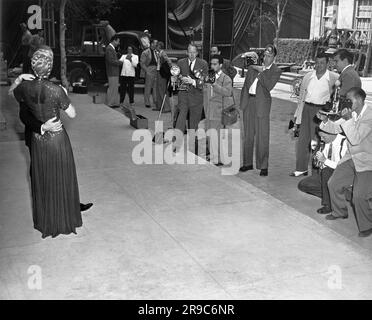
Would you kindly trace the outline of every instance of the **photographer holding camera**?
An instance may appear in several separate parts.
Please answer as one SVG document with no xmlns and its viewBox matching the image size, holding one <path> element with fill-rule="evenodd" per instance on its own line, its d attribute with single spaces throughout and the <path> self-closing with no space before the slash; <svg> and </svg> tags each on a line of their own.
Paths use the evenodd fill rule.
<svg viewBox="0 0 372 320">
<path fill-rule="evenodd" d="M 274 88 L 280 77 L 281 71 L 274 62 L 277 50 L 272 44 L 265 47 L 264 58 L 264 66 L 252 65 L 249 66 L 243 88 L 241 94 L 240 107 L 243 111 L 244 134 L 243 153 L 243 165 L 239 171 L 244 172 L 253 169 L 253 157 L 254 141 L 256 136 L 256 167 L 260 170 L 260 176 L 268 176 L 268 170 L 269 147 L 270 125 L 270 113 L 272 101 L 270 91 Z"/>
<path fill-rule="evenodd" d="M 204 122 L 206 130 L 213 129 L 217 130 L 217 135 L 213 135 L 209 136 L 209 141 L 210 161 L 218 166 L 219 166 L 224 164 L 223 153 L 221 148 L 222 146 L 220 142 L 220 131 L 222 128 L 222 110 L 234 104 L 234 101 L 232 95 L 233 90 L 232 87 L 232 79 L 222 71 L 223 63 L 223 59 L 221 55 L 213 55 L 211 58 L 211 68 L 214 73 L 215 81 L 206 85 L 205 90 L 207 90 L 204 100 L 204 110 L 206 119 L 201 122 L 198 128 L 202 127 L 201 123 Z"/>
<path fill-rule="evenodd" d="M 326 115 L 318 114 L 318 116 L 323 122 L 319 127 L 331 130 L 334 132 L 343 132 L 347 139 L 347 144 L 348 150 L 345 156 L 342 158 L 328 183 L 333 213 L 325 217 L 327 220 L 344 219 L 348 217 L 348 212 L 345 197 L 345 189 L 353 186 L 352 206 L 357 222 L 360 237 L 365 237 L 372 234 L 372 186 L 371 182 L 372 178 L 372 108 L 365 103 L 366 93 L 360 88 L 356 87 L 349 90 L 345 98 L 352 102 L 351 110 L 346 108 L 342 110 L 342 119 L 336 122 L 330 121 Z"/>
</svg>

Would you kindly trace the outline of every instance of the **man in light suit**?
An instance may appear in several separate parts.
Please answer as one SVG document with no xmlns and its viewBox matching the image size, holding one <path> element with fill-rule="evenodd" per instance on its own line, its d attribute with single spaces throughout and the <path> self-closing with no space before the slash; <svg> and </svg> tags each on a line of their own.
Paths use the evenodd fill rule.
<svg viewBox="0 0 372 320">
<path fill-rule="evenodd" d="M 205 76 L 208 72 L 208 63 L 204 60 L 197 57 L 198 51 L 196 46 L 191 43 L 188 47 L 188 57 L 180 60 L 177 63 L 180 69 L 180 73 L 183 83 L 188 86 L 188 91 L 179 91 L 178 96 L 178 108 L 179 112 L 177 118 L 175 128 L 184 133 L 186 126 L 186 120 L 189 113 L 189 124 L 188 128 L 196 130 L 201 119 L 203 107 L 203 85 L 194 75 L 194 71 L 200 70 L 202 75 Z"/>
<path fill-rule="evenodd" d="M 344 122 L 340 121 L 338 127 L 346 136 L 348 150 L 345 156 L 342 158 L 328 183 L 333 211 L 334 212 L 326 217 L 327 220 L 343 219 L 347 218 L 348 214 L 345 197 L 345 190 L 352 185 L 353 187 L 352 205 L 359 231 L 359 237 L 365 237 L 372 234 L 372 133 L 372 107 L 365 104 L 366 93 L 360 88 L 351 88 L 347 94 L 347 99 L 352 100 L 352 110 L 344 109 L 343 116 Z M 323 118 L 323 126 L 326 127 L 331 123 L 327 118 Z M 335 127 L 334 121 L 331 126 Z"/>
<path fill-rule="evenodd" d="M 237 72 L 237 71 L 232 64 L 230 60 L 226 59 L 223 59 L 223 64 L 222 69 L 223 73 L 229 76 L 233 84 L 234 77 L 236 76 Z M 218 47 L 219 46 L 213 45 L 210 50 L 211 57 L 215 55 L 221 55 L 221 52 Z"/>
<path fill-rule="evenodd" d="M 232 90 L 232 82 L 229 76 L 222 71 L 223 63 L 223 58 L 219 55 L 215 55 L 211 57 L 211 69 L 215 70 L 216 78 L 214 84 L 208 84 L 205 89 L 207 94 L 204 99 L 205 123 L 205 130 L 214 129 L 217 131 L 217 136 L 212 134 L 209 138 L 210 161 L 216 165 L 219 166 L 224 164 L 225 160 L 223 156 L 222 146 L 220 142 L 220 131 L 222 128 L 222 109 L 233 105 Z"/>
<path fill-rule="evenodd" d="M 277 54 L 277 50 L 273 45 L 269 45 L 265 48 L 264 57 L 264 66 L 259 66 L 253 65 L 249 66 L 243 88 L 241 94 L 240 107 L 243 111 L 244 136 L 243 153 L 243 165 L 240 169 L 241 173 L 253 169 L 253 158 L 254 140 L 256 137 L 256 168 L 261 170 L 259 176 L 268 176 L 268 170 L 270 123 L 270 114 L 272 98 L 270 92 L 278 81 L 280 77 L 281 71 L 274 62 L 275 57 Z"/>
<path fill-rule="evenodd" d="M 157 85 L 156 81 L 157 79 L 157 72 L 158 58 L 156 50 L 157 44 L 157 40 L 151 38 L 150 47 L 143 51 L 140 58 L 141 72 L 141 76 L 145 76 L 144 104 L 147 108 L 151 108 L 150 99 L 151 89 L 152 91 L 153 101 L 156 107 L 157 101 L 156 89 Z"/>
<path fill-rule="evenodd" d="M 117 55 L 116 48 L 120 43 L 120 38 L 115 34 L 111 39 L 109 44 L 106 48 L 105 54 L 106 72 L 108 79 L 108 87 L 106 99 L 106 104 L 110 107 L 115 107 L 119 105 L 119 81 L 120 67 L 123 62 L 119 60 Z"/>
</svg>

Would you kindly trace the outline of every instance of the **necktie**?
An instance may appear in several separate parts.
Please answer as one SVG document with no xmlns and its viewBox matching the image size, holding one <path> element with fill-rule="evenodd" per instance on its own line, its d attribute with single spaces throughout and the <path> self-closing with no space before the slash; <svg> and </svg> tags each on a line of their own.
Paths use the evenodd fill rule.
<svg viewBox="0 0 372 320">
<path fill-rule="evenodd" d="M 193 72 L 191 66 L 192 68 L 192 63 L 191 61 L 189 65 L 189 68 L 190 76 Z"/>
<path fill-rule="evenodd" d="M 332 143 L 330 143 L 328 154 L 328 157 L 326 157 L 330 160 L 332 160 Z"/>
</svg>

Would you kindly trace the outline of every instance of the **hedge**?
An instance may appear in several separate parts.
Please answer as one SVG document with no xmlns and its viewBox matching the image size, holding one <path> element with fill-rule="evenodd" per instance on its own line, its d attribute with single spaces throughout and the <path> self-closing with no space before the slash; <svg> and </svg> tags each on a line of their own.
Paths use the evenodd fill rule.
<svg viewBox="0 0 372 320">
<path fill-rule="evenodd" d="M 302 65 L 305 60 L 312 59 L 315 49 L 313 40 L 304 39 L 278 38 L 278 54 L 276 60 L 279 63 L 294 63 L 297 65 Z"/>
</svg>

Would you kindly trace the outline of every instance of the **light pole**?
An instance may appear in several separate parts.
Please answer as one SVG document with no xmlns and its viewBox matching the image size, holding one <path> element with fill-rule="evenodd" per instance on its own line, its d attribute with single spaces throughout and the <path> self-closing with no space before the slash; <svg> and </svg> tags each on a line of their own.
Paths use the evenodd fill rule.
<svg viewBox="0 0 372 320">
<path fill-rule="evenodd" d="M 260 0 L 260 4 L 259 15 L 260 16 L 259 21 L 259 48 L 261 48 L 262 44 L 262 39 L 261 41 L 262 33 L 262 0 Z"/>
<path fill-rule="evenodd" d="M 168 49 L 168 6 L 167 4 L 168 0 L 165 0 L 165 49 Z"/>
</svg>

